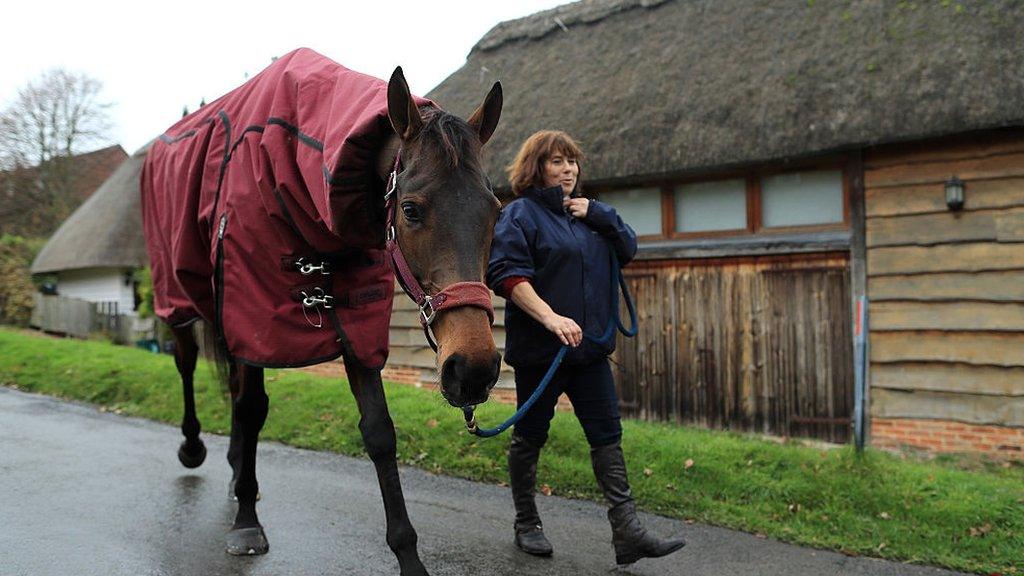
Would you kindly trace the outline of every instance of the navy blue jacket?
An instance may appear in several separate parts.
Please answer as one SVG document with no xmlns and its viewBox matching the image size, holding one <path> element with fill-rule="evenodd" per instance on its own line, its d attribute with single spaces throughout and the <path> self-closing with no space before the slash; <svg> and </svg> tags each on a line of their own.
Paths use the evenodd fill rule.
<svg viewBox="0 0 1024 576">
<path fill-rule="evenodd" d="M 491 289 L 498 289 L 506 279 L 517 276 L 528 278 L 538 294 L 557 314 L 571 318 L 583 329 L 585 335 L 600 338 L 611 318 L 612 287 L 614 283 L 608 249 L 614 248 L 621 266 L 631 261 L 637 251 L 636 234 L 608 204 L 591 200 L 586 217 L 579 220 L 567 214 L 562 205 L 563 195 L 561 186 L 540 190 L 532 187 L 504 208 L 496 225 L 486 280 Z M 508 299 L 505 314 L 506 341 L 505 360 L 513 367 L 548 364 L 560 349 L 561 341 L 547 329 Z M 589 363 L 605 357 L 615 349 L 615 339 L 603 347 L 585 339 L 581 345 L 568 351 L 564 361 L 569 364 Z"/>
</svg>

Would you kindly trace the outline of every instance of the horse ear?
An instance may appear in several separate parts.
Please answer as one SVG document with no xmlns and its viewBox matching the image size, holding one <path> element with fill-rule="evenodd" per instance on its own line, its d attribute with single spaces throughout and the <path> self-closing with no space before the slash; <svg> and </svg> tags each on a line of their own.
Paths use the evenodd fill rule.
<svg viewBox="0 0 1024 576">
<path fill-rule="evenodd" d="M 495 82 L 485 98 L 484 101 L 468 120 L 469 125 L 478 133 L 481 143 L 484 144 L 489 140 L 497 126 L 500 116 L 503 103 L 503 97 L 502 88 L 500 82 Z"/>
<path fill-rule="evenodd" d="M 394 130 L 402 140 L 407 141 L 415 137 L 423 127 L 423 122 L 414 99 L 413 99 L 401 67 L 399 66 L 394 71 L 389 81 L 387 98 L 389 119 Z"/>
</svg>

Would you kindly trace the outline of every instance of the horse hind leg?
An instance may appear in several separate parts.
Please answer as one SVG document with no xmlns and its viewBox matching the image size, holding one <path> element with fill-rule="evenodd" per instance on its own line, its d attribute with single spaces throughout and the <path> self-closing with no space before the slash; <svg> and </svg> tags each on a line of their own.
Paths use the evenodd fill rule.
<svg viewBox="0 0 1024 576">
<path fill-rule="evenodd" d="M 187 468 L 197 468 L 204 462 L 207 452 L 204 444 L 200 437 L 201 426 L 195 412 L 194 381 L 194 373 L 198 356 L 198 348 L 193 331 L 192 325 L 172 327 L 172 331 L 175 342 L 175 364 L 182 380 L 184 403 L 184 412 L 181 429 L 185 439 L 181 444 L 178 451 L 178 459 Z"/>
<path fill-rule="evenodd" d="M 408 516 L 399 476 L 396 453 L 396 436 L 393 422 L 389 414 L 379 370 L 368 370 L 345 358 L 346 373 L 360 412 L 359 428 L 368 454 L 375 465 L 386 514 L 387 543 L 398 559 L 401 576 L 429 576 L 417 553 L 417 536 Z"/>
<path fill-rule="evenodd" d="M 255 471 L 258 437 L 267 416 L 269 400 L 264 387 L 263 369 L 244 365 L 235 365 L 238 388 L 238 394 L 233 403 L 233 429 L 237 426 L 240 443 L 239 468 L 234 490 L 238 503 L 238 509 L 235 521 L 227 537 L 227 553 L 234 555 L 253 555 L 267 553 L 269 546 L 264 531 L 258 519 L 255 508 L 259 489 Z"/>
</svg>

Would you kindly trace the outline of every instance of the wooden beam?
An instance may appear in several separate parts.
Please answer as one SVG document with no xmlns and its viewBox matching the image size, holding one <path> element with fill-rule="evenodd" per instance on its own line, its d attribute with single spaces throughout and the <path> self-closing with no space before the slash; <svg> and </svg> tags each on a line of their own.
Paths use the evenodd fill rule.
<svg viewBox="0 0 1024 576">
<path fill-rule="evenodd" d="M 868 283 L 868 293 L 872 302 L 881 302 L 893 300 L 922 301 L 967 300 L 998 302 L 1024 302 L 1024 270 L 965 273 L 958 272 L 908 275 L 879 276 L 871 278 Z"/>
<path fill-rule="evenodd" d="M 950 331 L 1024 331 L 1024 304 L 1012 303 L 965 302 L 875 302 L 872 307 L 871 331 L 941 330 Z"/>
<path fill-rule="evenodd" d="M 940 272 L 952 272 L 1024 269 L 1024 247 L 1016 244 L 1004 244 L 988 242 L 978 242 L 952 245 L 943 245 L 924 247 L 883 247 L 870 249 L 868 255 L 868 276 Z"/>
<path fill-rule="evenodd" d="M 902 391 L 877 388 L 873 390 L 873 401 L 871 407 L 872 416 L 880 418 L 915 418 L 949 420 L 975 424 L 1010 426 L 1024 426 L 1024 397 L 1009 397 L 926 391 Z"/>
<path fill-rule="evenodd" d="M 899 390 L 917 390 L 1015 397 L 1024 397 L 1024 367 L 1014 367 L 978 366 L 941 362 L 920 363 L 877 364 L 872 368 L 872 387 Z"/>
<path fill-rule="evenodd" d="M 954 175 L 965 181 L 1017 177 L 1024 177 L 1024 153 L 1015 152 L 982 157 L 951 161 L 941 161 L 917 164 L 901 164 L 868 170 L 865 175 L 866 187 L 873 188 L 914 185 L 944 182 Z"/>
<path fill-rule="evenodd" d="M 884 363 L 916 361 L 956 362 L 977 365 L 989 365 L 1011 367 L 1024 367 L 1024 333 L 976 333 L 964 332 L 871 332 L 870 337 L 870 356 L 873 366 Z"/>
<path fill-rule="evenodd" d="M 870 170 L 893 165 L 945 162 L 1018 152 L 1024 152 L 1024 130 L 1014 129 L 963 135 L 959 135 L 909 143 L 891 144 L 871 149 L 865 158 L 865 167 Z"/>
<path fill-rule="evenodd" d="M 737 237 L 694 240 L 678 240 L 641 243 L 636 259 L 641 260 L 680 259 L 743 257 L 782 254 L 795 254 L 834 251 L 849 251 L 851 234 L 849 230 L 835 231 L 794 234 L 765 235 L 753 237 Z"/>
<path fill-rule="evenodd" d="M 956 212 L 949 211 L 931 214 L 876 218 L 867 220 L 867 243 L 869 247 L 927 245 L 951 243 L 989 241 L 994 242 L 1024 242 L 1024 208 L 1003 209 Z"/>
<path fill-rule="evenodd" d="M 930 184 L 883 188 L 866 189 L 867 213 L 869 218 L 902 215 L 949 212 L 945 200 L 944 181 Z M 1024 178 L 1005 178 L 1001 179 L 972 181 L 966 184 L 964 211 L 1018 207 L 1024 206 Z"/>
</svg>

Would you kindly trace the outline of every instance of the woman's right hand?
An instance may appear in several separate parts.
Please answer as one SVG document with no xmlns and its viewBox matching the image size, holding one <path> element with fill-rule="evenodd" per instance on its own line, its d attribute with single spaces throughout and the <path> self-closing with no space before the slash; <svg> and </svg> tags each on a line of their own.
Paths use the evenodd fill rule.
<svg viewBox="0 0 1024 576">
<path fill-rule="evenodd" d="M 544 327 L 553 333 L 560 339 L 562 343 L 574 347 L 578 346 L 582 340 L 582 330 L 576 322 L 570 318 L 562 316 L 553 313 L 544 319 L 543 323 Z"/>
</svg>

